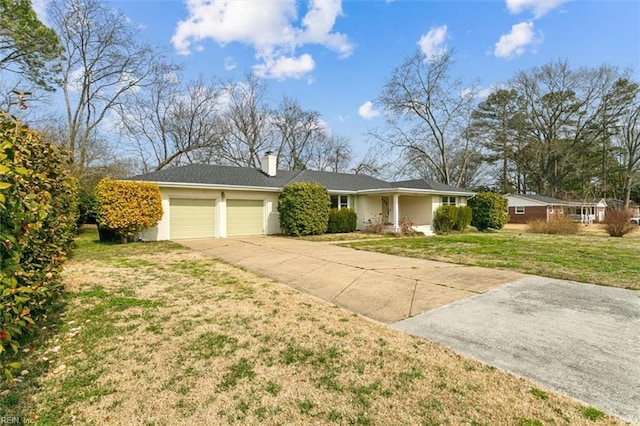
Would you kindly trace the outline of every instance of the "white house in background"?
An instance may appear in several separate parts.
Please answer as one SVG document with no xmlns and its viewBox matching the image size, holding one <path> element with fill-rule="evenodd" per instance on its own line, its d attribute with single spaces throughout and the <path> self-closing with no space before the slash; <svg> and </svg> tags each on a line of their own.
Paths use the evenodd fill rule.
<svg viewBox="0 0 640 426">
<path fill-rule="evenodd" d="M 405 216 L 413 222 L 415 230 L 432 235 L 431 226 L 434 213 L 441 204 L 466 205 L 467 199 L 473 196 L 473 192 L 425 179 L 390 182 L 363 175 L 304 170 L 300 171 L 276 170 L 277 157 L 269 153 L 261 161 L 261 168 L 193 164 L 163 170 L 133 177 L 129 179 L 157 183 L 162 196 L 163 217 L 156 226 L 143 232 L 142 238 L 146 240 L 167 240 L 276 234 L 281 233 L 277 209 L 278 197 L 283 187 L 294 182 L 315 182 L 327 188 L 334 208 L 353 208 L 358 216 L 358 229 L 365 229 L 367 221 L 380 218 L 391 230 L 399 230 L 399 220 Z"/>
</svg>

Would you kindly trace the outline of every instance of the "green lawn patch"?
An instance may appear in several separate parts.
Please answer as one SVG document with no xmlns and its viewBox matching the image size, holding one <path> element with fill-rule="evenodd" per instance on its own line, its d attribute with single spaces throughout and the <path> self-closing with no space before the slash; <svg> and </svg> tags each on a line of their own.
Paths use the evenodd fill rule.
<svg viewBox="0 0 640 426">
<path fill-rule="evenodd" d="M 348 247 L 397 255 L 442 261 L 453 263 L 494 268 L 515 270 L 524 273 L 569 280 L 640 290 L 640 238 L 614 238 L 591 234 L 567 236 L 506 232 L 443 235 L 427 238 L 403 238 L 345 243 Z"/>
</svg>

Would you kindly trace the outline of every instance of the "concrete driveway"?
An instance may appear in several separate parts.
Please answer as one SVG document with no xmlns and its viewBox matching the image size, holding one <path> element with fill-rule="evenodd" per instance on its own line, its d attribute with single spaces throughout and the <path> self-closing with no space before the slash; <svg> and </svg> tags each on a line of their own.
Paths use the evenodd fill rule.
<svg viewBox="0 0 640 426">
<path fill-rule="evenodd" d="M 186 247 L 243 267 L 349 310 L 386 323 L 392 323 L 444 305 L 477 295 L 524 276 L 514 272 L 464 266 L 355 250 L 330 244 L 279 237 L 254 237 L 248 238 L 204 239 L 179 241 Z"/>
<path fill-rule="evenodd" d="M 538 277 L 528 277 L 481 295 L 457 302 L 391 325 L 412 334 L 427 338 L 457 351 L 539 383 L 546 387 L 567 394 L 588 404 L 629 421 L 640 424 L 640 292 Z"/>
<path fill-rule="evenodd" d="M 404 331 L 442 344 L 457 351 L 539 383 L 544 387 L 567 394 L 597 408 L 640 425 L 640 292 L 523 275 L 512 272 L 444 263 L 355 250 L 324 243 L 311 242 L 279 237 L 255 237 L 180 241 L 185 246 L 261 274 L 342 307 L 385 323 Z"/>
</svg>

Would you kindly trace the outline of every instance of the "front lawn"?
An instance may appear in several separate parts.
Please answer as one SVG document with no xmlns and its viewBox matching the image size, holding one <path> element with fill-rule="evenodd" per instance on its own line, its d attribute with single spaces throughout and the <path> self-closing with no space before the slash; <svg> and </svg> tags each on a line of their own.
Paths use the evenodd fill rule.
<svg viewBox="0 0 640 426">
<path fill-rule="evenodd" d="M 78 249 L 64 272 L 66 296 L 58 312 L 41 332 L 42 338 L 26 346 L 15 387 L 0 386 L 0 412 L 4 418 L 45 425 L 90 424 L 137 425 L 160 424 L 398 424 L 501 424 L 524 425 L 563 424 L 623 424 L 618 420 L 568 398 L 444 348 L 358 316 L 277 283 L 171 243 L 136 243 L 122 246 L 97 244 L 95 231 L 85 230 L 78 241 Z"/>
<path fill-rule="evenodd" d="M 406 238 L 356 242 L 344 244 L 354 248 L 404 256 L 421 258 L 468 265 L 514 270 L 525 273 L 555 278 L 640 290 L 640 238 L 614 238 L 594 233 L 587 233 L 569 236 L 535 234 L 513 231 L 502 231 L 487 233 L 472 233 L 436 236 L 428 238 Z"/>
</svg>

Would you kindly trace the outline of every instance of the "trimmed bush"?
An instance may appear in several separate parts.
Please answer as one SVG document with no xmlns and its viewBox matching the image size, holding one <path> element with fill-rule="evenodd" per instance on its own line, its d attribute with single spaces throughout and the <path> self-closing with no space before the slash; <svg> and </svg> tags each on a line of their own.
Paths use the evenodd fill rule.
<svg viewBox="0 0 640 426">
<path fill-rule="evenodd" d="M 17 353 L 20 340 L 48 310 L 54 300 L 62 292 L 59 277 L 63 264 L 72 248 L 76 234 L 78 181 L 68 174 L 69 157 L 67 153 L 42 139 L 40 135 L 22 124 L 4 112 L 0 112 L 0 361 L 7 377 L 11 379 L 11 369 L 20 367 L 17 363 L 6 364 L 3 352 L 10 348 Z"/>
<path fill-rule="evenodd" d="M 142 231 L 155 225 L 161 220 L 163 213 L 161 195 L 157 184 L 145 182 L 127 181 L 122 181 L 105 178 L 100 181 L 96 188 L 96 195 L 98 203 L 97 222 L 101 232 L 101 237 L 106 234 L 117 236 L 122 243 L 130 242 L 133 237 Z"/>
<path fill-rule="evenodd" d="M 636 226 L 629 221 L 633 216 L 631 209 L 619 208 L 612 208 L 607 210 L 605 220 L 605 228 L 608 234 L 613 237 L 621 237 L 628 233 Z"/>
<path fill-rule="evenodd" d="M 480 192 L 467 201 L 472 210 L 472 219 L 471 224 L 480 231 L 485 231 L 489 229 L 502 229 L 509 219 L 507 211 L 508 207 L 508 200 L 500 194 L 489 192 Z"/>
<path fill-rule="evenodd" d="M 457 207 L 449 205 L 441 205 L 436 211 L 433 220 L 434 231 L 438 234 L 445 234 L 449 233 L 454 230 L 454 226 L 455 227 L 458 220 L 458 211 Z"/>
<path fill-rule="evenodd" d="M 468 206 L 458 206 L 457 209 L 457 215 L 453 230 L 462 232 L 466 231 L 472 220 L 472 209 Z"/>
<path fill-rule="evenodd" d="M 278 209 L 280 220 L 280 225 L 282 229 L 286 234 L 298 236 L 311 235 L 318 235 L 326 232 L 328 227 L 331 202 L 329 194 L 325 187 L 315 183 L 303 182 L 297 182 L 285 186 L 279 196 L 278 203 Z"/>
<path fill-rule="evenodd" d="M 560 235 L 573 235 L 579 232 L 581 224 L 572 220 L 571 217 L 563 215 L 559 215 L 547 222 L 547 221 L 540 219 L 527 223 L 527 231 L 533 233 L 553 234 Z"/>
<path fill-rule="evenodd" d="M 349 208 L 337 209 L 330 209 L 329 216 L 328 227 L 326 233 L 343 233 L 354 232 L 357 227 L 357 215 L 354 210 Z"/>
</svg>

